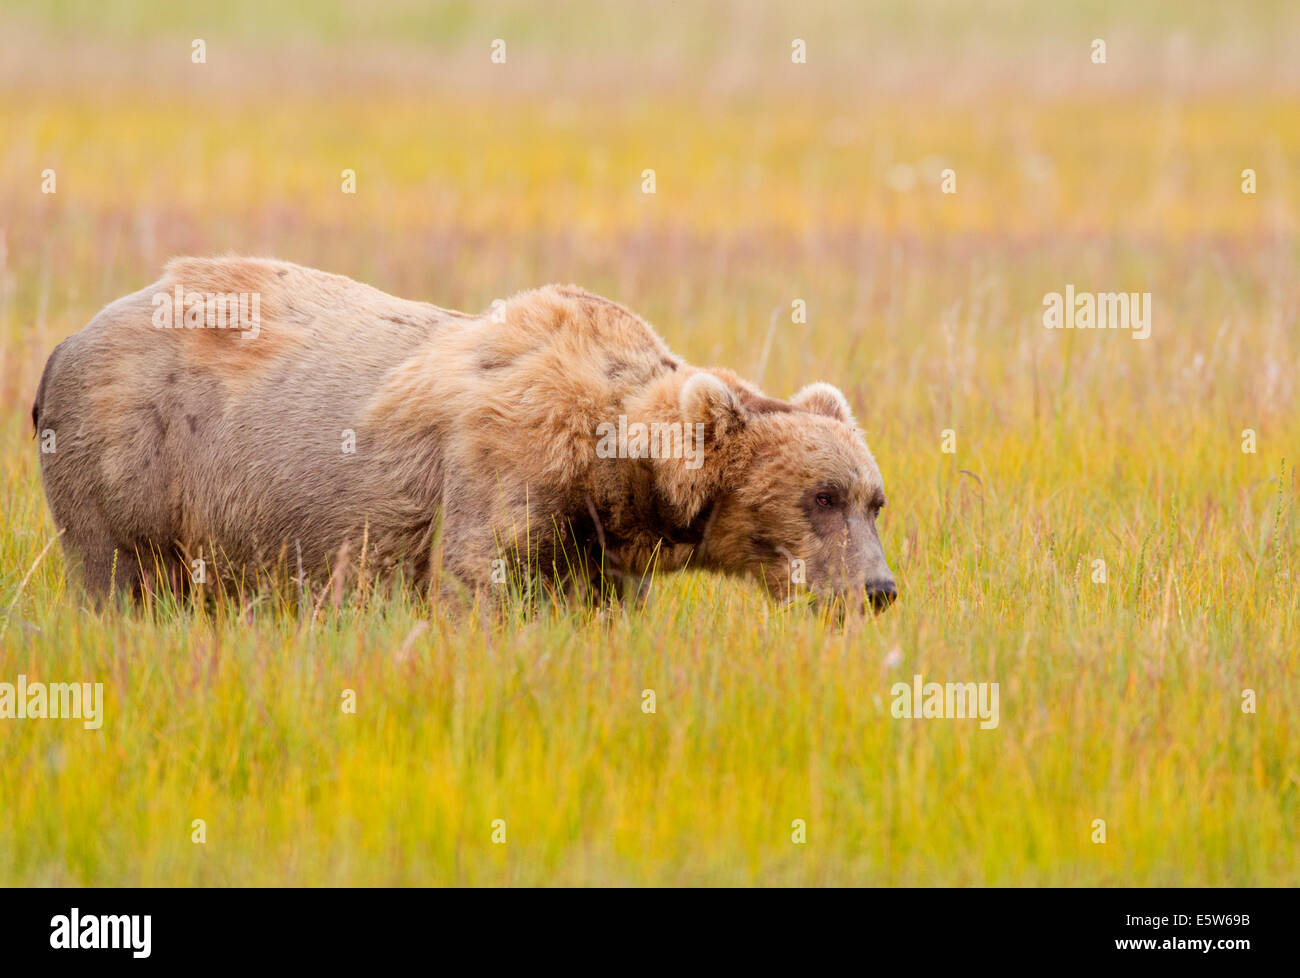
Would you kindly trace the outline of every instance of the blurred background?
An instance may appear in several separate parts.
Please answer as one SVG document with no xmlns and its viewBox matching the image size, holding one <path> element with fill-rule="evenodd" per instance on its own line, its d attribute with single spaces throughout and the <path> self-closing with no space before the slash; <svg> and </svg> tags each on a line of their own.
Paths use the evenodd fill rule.
<svg viewBox="0 0 1300 978">
<path fill-rule="evenodd" d="M 870 390 L 901 371 L 939 400 L 1000 389 L 999 367 L 951 360 L 955 338 L 977 359 L 988 341 L 1006 369 L 1025 366 L 1004 349 L 1030 343 L 1045 357 L 1061 353 L 1062 342 L 1034 330 L 1044 294 L 1072 281 L 1081 289 L 1154 291 L 1158 320 L 1155 344 L 1171 355 L 1198 321 L 1218 329 L 1231 301 L 1294 304 L 1294 291 L 1271 274 L 1294 257 L 1300 9 L 1287 2 L 878 3 L 628 2 L 181 2 L 4 0 L 0 69 L 0 407 L 27 400 L 47 350 L 110 299 L 149 283 L 170 254 L 233 251 L 276 256 L 362 279 L 401 295 L 470 310 L 547 280 L 577 281 L 640 310 L 688 358 L 756 372 L 774 310 L 805 299 L 809 323 L 796 331 L 783 313 L 763 371 L 780 395 L 810 372 L 833 373 L 877 425 L 895 423 L 901 390 L 879 411 Z M 1082 353 L 1141 371 L 1175 369 L 1176 355 L 1146 360 L 1110 341 Z M 1259 392 L 1264 410 L 1295 394 L 1281 377 Z M 1258 173 L 1258 195 L 1241 194 L 1244 168 Z M 943 169 L 955 170 L 957 193 L 939 192 Z M 356 171 L 356 194 L 341 192 L 342 170 Z M 642 194 L 643 170 L 655 170 L 656 194 Z M 56 171 L 57 193 L 42 194 L 44 170 Z M 1093 39 L 1106 41 L 1106 63 L 1093 63 Z M 792 63 L 794 40 L 805 41 L 807 63 Z M 192 62 L 194 40 L 204 41 L 206 63 Z M 505 64 L 491 60 L 495 40 L 505 41 Z"/>
<path fill-rule="evenodd" d="M 547 2 L 0 0 L 0 601 L 0 677 L 105 678 L 110 708 L 102 738 L 35 723 L 0 741 L 0 883 L 520 883 L 1293 884 L 1300 879 L 1300 702 L 1294 465 L 1300 452 L 1297 206 L 1300 202 L 1300 5 L 1291 0 L 1074 2 Z M 398 295 L 469 311 L 546 281 L 576 282 L 637 310 L 691 363 L 728 366 L 783 398 L 816 379 L 844 389 L 882 469 L 890 501 L 880 530 L 903 597 L 887 615 L 836 632 L 809 618 L 779 617 L 745 584 L 694 575 L 664 583 L 661 603 L 610 622 L 547 620 L 500 631 L 400 608 L 334 607 L 324 628 L 266 615 L 93 616 L 76 608 L 43 501 L 28 409 L 46 356 L 109 301 L 153 282 L 170 255 L 230 252 L 274 256 L 353 277 Z M 1001 681 L 1003 720 L 999 730 L 890 720 L 888 684 L 919 672 L 938 681 Z M 1043 297 L 1073 284 L 1078 291 L 1152 293 L 1152 335 L 1043 329 Z M 223 841 L 198 858 L 181 826 L 208 812 Z M 336 722 L 339 687 L 361 688 L 367 708 L 354 727 Z M 512 846 L 490 846 L 485 826 L 508 810 Z M 660 717 L 643 718 L 635 694 L 659 687 Z M 810 818 L 807 850 L 789 843 L 794 816 Z M 1112 845 L 1089 841 L 1096 817 L 1110 820 Z M 1260 691 L 1257 717 L 1238 707 L 1245 687 Z"/>
</svg>

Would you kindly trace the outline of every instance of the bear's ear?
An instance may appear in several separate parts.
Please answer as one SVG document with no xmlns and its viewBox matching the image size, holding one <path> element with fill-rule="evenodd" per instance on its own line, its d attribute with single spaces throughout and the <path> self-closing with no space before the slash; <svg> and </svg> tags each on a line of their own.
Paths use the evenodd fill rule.
<svg viewBox="0 0 1300 978">
<path fill-rule="evenodd" d="M 718 438 L 743 425 L 745 413 L 744 409 L 729 387 L 715 375 L 706 371 L 699 371 L 688 378 L 681 388 L 679 403 L 685 422 L 693 424 L 703 422 Z"/>
<path fill-rule="evenodd" d="M 835 419 L 851 426 L 856 424 L 849 405 L 846 399 L 839 389 L 827 383 L 817 382 L 804 387 L 791 400 L 791 404 L 796 408 Z"/>
</svg>

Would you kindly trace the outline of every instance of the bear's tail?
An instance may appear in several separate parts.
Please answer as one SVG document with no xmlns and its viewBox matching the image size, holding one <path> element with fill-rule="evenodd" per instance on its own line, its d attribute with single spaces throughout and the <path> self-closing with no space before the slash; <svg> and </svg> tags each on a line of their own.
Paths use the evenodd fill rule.
<svg viewBox="0 0 1300 978">
<path fill-rule="evenodd" d="M 40 429 L 40 421 L 44 414 L 43 406 L 47 384 L 50 378 L 53 366 L 59 355 L 60 342 L 53 350 L 47 360 L 35 393 L 31 413 L 33 425 L 33 437 L 38 436 Z"/>
</svg>

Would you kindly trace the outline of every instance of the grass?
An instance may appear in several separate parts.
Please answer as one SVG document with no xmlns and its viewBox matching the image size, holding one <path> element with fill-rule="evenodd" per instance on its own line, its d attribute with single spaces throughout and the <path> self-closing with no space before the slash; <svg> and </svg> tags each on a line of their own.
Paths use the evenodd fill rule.
<svg viewBox="0 0 1300 978">
<path fill-rule="evenodd" d="M 394 3 L 360 33 L 377 55 L 340 46 L 360 14 L 340 4 L 293 36 L 283 85 L 258 45 L 286 44 L 294 25 L 270 18 L 252 40 L 244 16 L 211 24 L 209 65 L 189 66 L 187 6 L 155 25 L 136 3 L 116 28 L 73 4 L 16 6 L 16 54 L 0 70 L 0 681 L 103 682 L 105 724 L 0 720 L 0 883 L 12 885 L 512 884 L 1295 885 L 1300 882 L 1300 613 L 1295 464 L 1300 460 L 1300 292 L 1294 276 L 1300 101 L 1279 80 L 1295 61 L 1282 6 L 1227 23 L 1152 4 L 1094 30 L 1091 10 L 1013 24 L 992 40 L 1022 64 L 981 51 L 936 76 L 924 52 L 988 41 L 967 15 L 836 25 L 832 8 L 816 11 L 828 57 L 791 76 L 785 15 L 722 6 L 739 32 L 708 46 L 706 21 L 667 13 L 635 40 L 605 18 L 568 33 L 513 8 L 508 31 L 476 8 L 447 7 L 446 24 Z M 689 361 L 730 366 L 782 397 L 815 378 L 841 385 L 865 428 L 890 494 L 881 534 L 903 597 L 886 615 L 837 627 L 798 610 L 781 613 L 748 584 L 692 574 L 658 580 L 648 608 L 484 619 L 375 594 L 325 598 L 316 618 L 251 600 L 222 607 L 91 612 L 66 574 L 43 498 L 27 409 L 46 355 L 109 300 L 151 282 L 169 254 L 262 252 L 351 275 L 398 294 L 471 310 L 541 281 L 575 280 L 641 311 Z M 1044 330 L 1041 297 L 1065 287 L 1153 292 L 1152 336 Z M 919 673 L 928 680 L 1000 683 L 1001 723 L 893 720 L 890 687 Z M 1137 57 L 1089 65 L 1086 42 L 1110 28 L 1113 52 L 1158 50 L 1181 30 L 1196 71 L 1161 75 Z M 489 76 L 485 43 L 505 32 L 517 76 Z M 1036 71 L 1056 63 L 1052 85 L 1012 84 L 1007 73 Z M 339 194 L 340 170 L 357 169 L 359 194 Z M 860 56 L 868 42 L 889 53 L 889 70 Z M 937 192 L 943 167 L 957 170 L 958 194 Z M 66 77 L 51 75 L 17 48 L 37 50 Z M 643 168 L 656 168 L 658 194 L 639 193 Z M 43 168 L 57 170 L 58 194 L 39 193 Z M 807 301 L 808 325 L 790 323 L 792 299 Z M 1259 193 L 1240 193 L 1246 167 L 1258 171 Z M 807 821 L 807 844 L 791 843 L 792 820 Z M 1058 64 L 1078 33 L 1078 66 Z M 492 843 L 492 820 L 505 819 L 507 843 Z"/>
</svg>

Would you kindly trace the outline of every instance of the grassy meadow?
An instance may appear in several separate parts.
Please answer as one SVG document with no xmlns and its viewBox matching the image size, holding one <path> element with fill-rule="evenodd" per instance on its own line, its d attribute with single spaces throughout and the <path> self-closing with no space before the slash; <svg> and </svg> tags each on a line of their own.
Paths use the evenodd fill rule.
<svg viewBox="0 0 1300 978">
<path fill-rule="evenodd" d="M 1286 4 L 977 4 L 649 4 L 11 2 L 0 20 L 0 681 L 103 682 L 105 721 L 0 720 L 0 885 L 922 885 L 1300 885 L 1300 534 L 1295 466 L 1300 463 L 1300 14 Z M 259 594 L 225 606 L 92 611 L 69 576 L 43 496 L 29 407 L 46 356 L 109 301 L 152 282 L 170 255 L 232 252 L 273 256 L 352 276 L 395 294 L 471 311 L 545 281 L 574 281 L 634 308 L 689 362 L 730 367 L 780 398 L 821 379 L 847 393 L 886 481 L 881 537 L 901 594 L 887 614 L 836 624 L 800 608 L 780 610 L 749 583 L 690 573 L 656 580 L 648 607 L 488 617 L 376 594 L 314 594 L 301 611 Z M 1152 334 L 1044 329 L 1043 297 L 1066 289 L 1152 293 Z M 890 686 L 918 674 L 937 682 L 998 682 L 1001 722 L 894 719 Z M 807 40 L 807 64 L 791 63 L 792 38 Z M 1106 64 L 1091 61 L 1093 38 L 1107 39 Z M 356 194 L 341 193 L 342 170 L 356 171 Z"/>
</svg>

